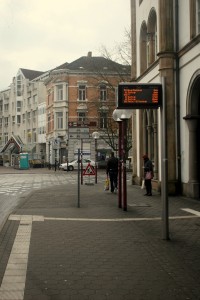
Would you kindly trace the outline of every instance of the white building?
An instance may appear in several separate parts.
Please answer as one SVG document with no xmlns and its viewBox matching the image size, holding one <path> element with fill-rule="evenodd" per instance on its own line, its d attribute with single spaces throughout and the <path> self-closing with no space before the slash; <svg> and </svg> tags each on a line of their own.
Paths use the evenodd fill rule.
<svg viewBox="0 0 200 300">
<path fill-rule="evenodd" d="M 168 188 L 170 194 L 181 193 L 189 197 L 200 198 L 200 177 L 199 173 L 200 165 L 200 156 L 198 155 L 200 148 L 200 144 L 198 140 L 200 133 L 200 45 L 200 0 L 131 0 L 132 56 L 132 80 L 142 83 L 161 83 L 161 78 L 164 77 L 165 81 L 167 120 L 167 136 L 166 140 L 167 144 L 168 166 Z M 140 183 L 143 175 L 143 166 L 142 155 L 147 153 L 154 162 L 154 167 L 155 175 L 153 184 L 155 188 L 160 189 L 161 173 L 161 135 L 160 110 L 137 110 L 133 128 L 135 131 L 137 144 L 134 147 L 134 154 L 135 166 L 133 179 L 136 183 Z"/>
</svg>

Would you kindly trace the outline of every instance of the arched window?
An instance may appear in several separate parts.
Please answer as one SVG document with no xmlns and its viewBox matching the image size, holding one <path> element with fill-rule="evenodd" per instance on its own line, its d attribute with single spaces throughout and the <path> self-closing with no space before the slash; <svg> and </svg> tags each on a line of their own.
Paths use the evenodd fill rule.
<svg viewBox="0 0 200 300">
<path fill-rule="evenodd" d="M 143 22 L 141 27 L 140 34 L 140 73 L 143 73 L 147 68 L 147 29 L 146 22 Z"/>
<path fill-rule="evenodd" d="M 157 21 L 156 12 L 154 8 L 152 8 L 149 15 L 147 27 L 147 66 L 149 66 L 156 60 L 157 56 L 157 50 L 158 52 L 157 45 Z"/>
<path fill-rule="evenodd" d="M 200 31 L 200 0 L 197 0 L 197 5 L 196 3 L 197 9 L 197 32 L 199 35 Z"/>
</svg>

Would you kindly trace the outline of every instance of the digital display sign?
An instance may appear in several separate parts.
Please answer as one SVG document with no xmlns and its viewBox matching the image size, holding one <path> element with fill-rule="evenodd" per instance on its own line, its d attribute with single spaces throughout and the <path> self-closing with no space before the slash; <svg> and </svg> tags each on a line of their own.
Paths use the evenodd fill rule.
<svg viewBox="0 0 200 300">
<path fill-rule="evenodd" d="M 118 86 L 118 101 L 117 108 L 122 109 L 127 109 L 125 108 L 134 109 L 150 109 L 148 108 L 156 109 L 161 106 L 162 102 L 162 85 L 160 84 L 153 84 L 155 83 L 150 84 L 128 83 L 120 83 Z"/>
</svg>

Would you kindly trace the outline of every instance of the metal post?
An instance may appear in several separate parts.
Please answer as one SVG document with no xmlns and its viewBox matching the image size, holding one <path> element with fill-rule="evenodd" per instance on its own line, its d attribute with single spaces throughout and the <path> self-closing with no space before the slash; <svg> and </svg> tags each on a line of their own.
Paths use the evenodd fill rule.
<svg viewBox="0 0 200 300">
<path fill-rule="evenodd" d="M 95 182 L 97 185 L 97 140 L 95 137 Z"/>
<path fill-rule="evenodd" d="M 48 144 L 49 146 L 49 167 L 48 165 L 49 171 L 51 169 L 50 162 L 50 144 L 51 146 L 50 142 L 50 140 Z"/>
<path fill-rule="evenodd" d="M 83 156 L 83 139 L 81 139 L 81 154 L 80 152 L 81 160 L 81 185 L 83 185 L 83 160 L 82 162 Z"/>
<path fill-rule="evenodd" d="M 126 211 L 127 211 L 127 191 L 126 174 L 126 156 L 127 140 L 126 136 L 127 126 L 127 121 L 128 120 L 124 119 L 122 121 L 122 130 L 123 144 L 122 142 L 123 148 L 123 179 L 122 183 L 123 187 L 123 210 Z"/>
<path fill-rule="evenodd" d="M 166 78 L 162 77 L 163 98 L 163 103 L 161 109 L 161 113 L 162 133 L 162 162 L 161 191 L 161 195 L 163 206 L 162 216 L 163 226 L 163 239 L 168 240 L 169 240 L 169 222 L 168 193 L 168 166 L 167 145 L 167 140 L 166 119 L 166 115 L 167 117 L 166 110 L 165 87 L 165 79 Z"/>
<path fill-rule="evenodd" d="M 55 149 L 55 172 L 57 168 L 57 149 Z"/>
<path fill-rule="evenodd" d="M 121 208 L 122 208 L 122 161 L 121 163 L 122 155 L 122 121 L 118 121 L 119 128 L 118 145 L 118 159 L 119 157 L 118 166 L 118 207 Z"/>
<path fill-rule="evenodd" d="M 80 149 L 78 149 L 78 199 L 77 206 L 79 209 L 80 205 Z"/>
</svg>

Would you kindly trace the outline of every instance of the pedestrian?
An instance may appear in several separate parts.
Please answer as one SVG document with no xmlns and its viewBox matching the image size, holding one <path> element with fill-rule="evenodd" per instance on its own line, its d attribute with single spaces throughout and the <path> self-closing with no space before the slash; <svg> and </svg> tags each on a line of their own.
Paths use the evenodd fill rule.
<svg viewBox="0 0 200 300">
<path fill-rule="evenodd" d="M 111 190 L 112 193 L 117 190 L 118 184 L 118 159 L 114 156 L 114 152 L 111 152 L 111 156 L 108 160 L 107 163 L 106 172 L 108 177 L 109 175 L 110 180 L 110 184 Z"/>
<path fill-rule="evenodd" d="M 144 178 L 145 182 L 146 192 L 145 196 L 152 196 L 152 185 L 151 181 L 153 177 L 153 166 L 152 162 L 149 158 L 147 154 L 145 154 L 144 156 L 143 154 L 144 166 Z"/>
</svg>

